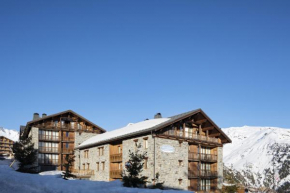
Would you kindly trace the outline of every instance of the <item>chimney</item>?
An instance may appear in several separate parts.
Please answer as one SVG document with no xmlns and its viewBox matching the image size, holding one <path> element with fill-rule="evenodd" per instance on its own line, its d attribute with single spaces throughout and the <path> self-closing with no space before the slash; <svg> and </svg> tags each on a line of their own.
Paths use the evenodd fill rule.
<svg viewBox="0 0 290 193">
<path fill-rule="evenodd" d="M 162 117 L 161 113 L 157 113 L 156 115 L 155 113 L 154 119 L 161 118 L 162 118 Z"/>
<path fill-rule="evenodd" d="M 44 113 L 42 114 L 42 118 L 46 117 L 48 115 Z"/>
<path fill-rule="evenodd" d="M 34 113 L 33 116 L 33 120 L 35 120 L 39 119 L 39 114 L 38 113 Z"/>
</svg>

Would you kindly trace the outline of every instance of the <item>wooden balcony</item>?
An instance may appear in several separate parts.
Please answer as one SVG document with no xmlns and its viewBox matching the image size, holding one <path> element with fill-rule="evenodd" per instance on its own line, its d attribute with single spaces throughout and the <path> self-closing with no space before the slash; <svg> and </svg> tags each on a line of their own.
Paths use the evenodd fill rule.
<svg viewBox="0 0 290 193">
<path fill-rule="evenodd" d="M 158 134 L 156 135 L 160 137 L 171 138 L 180 139 L 188 141 L 192 141 L 193 142 L 195 141 L 208 143 L 221 144 L 218 139 L 219 138 L 215 138 L 201 135 L 194 134 L 189 132 L 178 132 L 180 131 L 175 132 L 171 130 L 170 131 L 163 133 Z"/>
<path fill-rule="evenodd" d="M 67 149 L 63 148 L 62 150 L 62 154 L 74 154 L 74 149 Z"/>
<path fill-rule="evenodd" d="M 121 173 L 122 175 L 122 170 L 111 170 L 110 173 L 110 178 L 117 179 L 121 179 L 122 178 Z"/>
<path fill-rule="evenodd" d="M 58 153 L 59 152 L 59 148 L 57 147 L 39 147 L 38 151 L 41 153 Z"/>
<path fill-rule="evenodd" d="M 69 137 L 63 136 L 62 139 L 63 142 L 74 142 L 74 137 Z"/>
<path fill-rule="evenodd" d="M 188 155 L 188 160 L 191 161 L 197 161 L 212 162 L 217 162 L 217 155 L 211 154 L 206 154 L 193 152 L 189 152 Z"/>
<path fill-rule="evenodd" d="M 120 154 L 114 154 L 110 155 L 110 162 L 122 162 L 122 153 L 118 153 Z"/>
<path fill-rule="evenodd" d="M 73 169 L 72 172 L 77 178 L 90 178 L 93 174 L 94 176 L 94 170 L 85 170 L 77 169 Z"/>
<path fill-rule="evenodd" d="M 217 189 L 218 188 L 214 188 L 217 187 L 217 184 L 212 184 L 211 182 L 211 187 L 203 187 L 197 186 L 199 187 L 188 186 L 188 190 L 191 191 L 198 191 L 200 193 L 215 193 Z"/>
<path fill-rule="evenodd" d="M 58 142 L 59 140 L 59 136 L 44 135 L 39 135 L 39 141 L 53 141 Z"/>
<path fill-rule="evenodd" d="M 197 170 L 193 171 L 189 170 L 188 173 L 188 178 L 204 178 L 208 179 L 217 178 L 218 174 L 217 176 L 217 171 L 199 170 L 201 171 Z"/>
</svg>

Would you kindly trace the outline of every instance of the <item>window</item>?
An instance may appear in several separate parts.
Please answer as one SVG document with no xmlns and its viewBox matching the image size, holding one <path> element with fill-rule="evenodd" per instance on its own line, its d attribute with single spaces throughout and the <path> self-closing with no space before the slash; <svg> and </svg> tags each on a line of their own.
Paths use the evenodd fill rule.
<svg viewBox="0 0 290 193">
<path fill-rule="evenodd" d="M 210 190 L 210 180 L 202 179 L 200 182 L 200 189 L 202 190 L 206 190 L 206 191 Z"/>
<path fill-rule="evenodd" d="M 105 155 L 104 154 L 104 147 L 100 147 L 99 150 L 99 156 Z"/>
<path fill-rule="evenodd" d="M 118 169 L 121 170 L 122 170 L 122 163 L 118 163 Z"/>
<path fill-rule="evenodd" d="M 178 179 L 179 183 L 180 186 L 182 183 L 182 179 Z"/>
<path fill-rule="evenodd" d="M 54 127 L 57 127 L 58 125 L 58 121 L 54 121 Z"/>
<path fill-rule="evenodd" d="M 121 146 L 118 146 L 118 153 L 122 153 L 122 151 Z"/>
<path fill-rule="evenodd" d="M 83 164 L 83 170 L 85 170 L 85 164 Z"/>
<path fill-rule="evenodd" d="M 89 158 L 89 150 L 84 150 L 84 158 Z"/>
<path fill-rule="evenodd" d="M 90 170 L 90 163 L 87 163 L 87 170 Z"/>
<path fill-rule="evenodd" d="M 144 161 L 144 169 L 148 169 L 148 158 L 145 158 Z"/>
<path fill-rule="evenodd" d="M 67 130 L 66 135 L 66 137 L 69 137 L 69 132 Z"/>
<path fill-rule="evenodd" d="M 96 165 L 96 170 L 99 171 L 99 162 L 97 162 Z"/>
<path fill-rule="evenodd" d="M 69 143 L 65 143 L 66 150 L 67 149 L 69 148 Z"/>
<path fill-rule="evenodd" d="M 148 137 L 146 140 L 144 137 L 144 145 L 145 149 L 148 149 Z"/>
<path fill-rule="evenodd" d="M 183 166 L 183 160 L 178 160 L 179 162 L 179 166 Z"/>
<path fill-rule="evenodd" d="M 102 170 L 105 170 L 105 162 L 102 162 Z"/>
</svg>

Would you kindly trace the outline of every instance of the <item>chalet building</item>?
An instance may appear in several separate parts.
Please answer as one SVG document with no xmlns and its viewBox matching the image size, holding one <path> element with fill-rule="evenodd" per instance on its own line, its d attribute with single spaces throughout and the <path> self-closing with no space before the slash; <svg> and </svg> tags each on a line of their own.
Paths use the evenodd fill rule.
<svg viewBox="0 0 290 193">
<path fill-rule="evenodd" d="M 160 173 L 159 182 L 165 182 L 164 186 L 176 189 L 190 190 L 200 192 L 215 192 L 222 188 L 223 174 L 223 144 L 232 142 L 229 138 L 201 109 L 199 109 L 163 119 L 160 113 L 156 114 L 154 119 L 147 120 L 133 124 L 129 124 L 125 127 L 101 134 L 93 137 L 83 142 L 76 149 L 76 155 L 75 168 L 82 172 L 90 180 L 109 181 L 117 179 L 121 179 L 121 174 L 124 169 L 125 164 L 129 159 L 129 150 L 134 151 L 138 149 L 140 153 L 147 152 L 147 156 L 144 162 L 144 169 L 142 174 L 148 177 L 149 185 L 153 182 L 156 174 Z"/>
<path fill-rule="evenodd" d="M 20 126 L 20 135 L 26 137 L 32 136 L 32 141 L 35 147 L 38 151 L 38 159 L 36 164 L 34 165 L 38 167 L 39 171 L 54 170 L 64 170 L 63 164 L 65 163 L 65 155 L 74 155 L 74 148 L 80 144 L 85 140 L 89 138 L 105 132 L 105 130 L 83 117 L 71 110 L 65 111 L 47 116 L 46 114 L 42 114 L 40 118 L 38 113 L 34 113 L 33 120 L 28 122 L 26 126 Z"/>
<path fill-rule="evenodd" d="M 0 136 L 0 156 L 3 157 L 8 157 L 12 156 L 12 149 L 14 142 L 14 141 L 3 136 Z"/>
</svg>

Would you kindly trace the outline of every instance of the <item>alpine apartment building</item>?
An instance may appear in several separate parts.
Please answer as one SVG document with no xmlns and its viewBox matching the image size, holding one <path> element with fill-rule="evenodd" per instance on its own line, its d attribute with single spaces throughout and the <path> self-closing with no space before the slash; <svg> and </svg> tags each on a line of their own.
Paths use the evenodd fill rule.
<svg viewBox="0 0 290 193">
<path fill-rule="evenodd" d="M 38 158 L 35 164 L 38 168 L 39 171 L 54 170 L 64 170 L 63 164 L 65 163 L 65 155 L 74 155 L 74 148 L 81 144 L 85 140 L 96 135 L 100 134 L 105 132 L 105 130 L 78 114 L 70 110 L 69 110 L 58 113 L 47 116 L 48 115 L 44 114 L 40 118 L 38 113 L 34 113 L 33 120 L 28 122 L 25 126 L 20 126 L 20 135 L 26 137 L 31 136 L 35 147 L 38 151 Z M 78 173 L 80 171 L 74 171 Z"/>
<path fill-rule="evenodd" d="M 3 156 L 8 157 L 12 156 L 13 152 L 12 154 L 12 149 L 14 142 L 14 141 L 6 137 L 2 136 L 0 136 L 0 156 Z"/>
<path fill-rule="evenodd" d="M 159 173 L 159 181 L 164 182 L 164 187 L 202 192 L 214 192 L 222 188 L 223 176 L 223 145 L 232 141 L 229 138 L 201 109 L 199 109 L 163 119 L 160 113 L 156 114 L 153 119 L 147 119 L 141 122 L 130 124 L 122 128 L 104 133 L 100 128 L 95 128 L 99 134 L 86 140 L 76 147 L 75 156 L 76 154 L 75 166 L 76 170 L 83 171 L 84 176 L 92 180 L 105 181 L 109 181 L 117 179 L 121 179 L 121 174 L 125 167 L 126 162 L 129 160 L 129 150 L 134 151 L 139 150 L 140 153 L 147 152 L 147 156 L 144 163 L 143 175 L 148 177 L 149 184 L 154 183 L 155 175 Z M 65 136 L 64 132 L 61 137 Z"/>
</svg>

